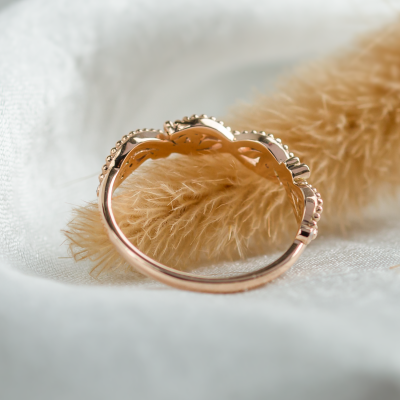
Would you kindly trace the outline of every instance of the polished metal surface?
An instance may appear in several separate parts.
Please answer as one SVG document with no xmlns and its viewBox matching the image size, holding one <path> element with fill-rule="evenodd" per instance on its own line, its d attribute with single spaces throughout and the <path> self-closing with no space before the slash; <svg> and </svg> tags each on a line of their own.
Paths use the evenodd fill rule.
<svg viewBox="0 0 400 400">
<path fill-rule="evenodd" d="M 225 293 L 248 290 L 263 285 L 283 273 L 295 263 L 304 249 L 317 235 L 318 229 L 317 225 L 322 209 L 322 200 L 320 194 L 306 182 L 310 175 L 309 168 L 293 155 L 281 141 L 266 133 L 253 131 L 233 132 L 221 122 L 212 117 L 194 115 L 174 122 L 168 121 L 164 124 L 164 131 L 144 129 L 135 131 L 123 137 L 111 151 L 99 177 L 100 183 L 98 190 L 100 212 L 111 241 L 123 258 L 143 274 L 177 288 L 202 292 Z M 279 259 L 259 270 L 237 276 L 220 278 L 200 276 L 175 270 L 152 259 L 135 247 L 124 235 L 118 225 L 112 210 L 112 196 L 117 187 L 136 169 L 148 159 L 166 158 L 173 153 L 195 156 L 216 153 L 230 153 L 248 168 L 263 177 L 283 186 L 291 203 L 298 225 L 293 244 Z"/>
</svg>

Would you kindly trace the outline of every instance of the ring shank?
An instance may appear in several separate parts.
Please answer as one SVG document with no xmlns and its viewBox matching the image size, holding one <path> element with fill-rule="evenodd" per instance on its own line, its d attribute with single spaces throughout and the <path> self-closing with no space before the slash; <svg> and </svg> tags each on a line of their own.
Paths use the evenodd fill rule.
<svg viewBox="0 0 400 400">
<path fill-rule="evenodd" d="M 112 243 L 123 258 L 140 272 L 161 282 L 180 289 L 202 292 L 217 293 L 230 293 L 249 290 L 263 285 L 279 276 L 288 269 L 296 262 L 306 246 L 304 243 L 296 238 L 293 243 L 283 255 L 275 261 L 259 270 L 241 275 L 230 277 L 207 277 L 178 271 L 152 259 L 143 253 L 128 240 L 119 227 L 114 215 L 112 207 L 112 195 L 117 186 L 118 168 L 113 168 L 106 177 L 100 188 L 99 197 L 99 207 L 107 232 Z"/>
</svg>

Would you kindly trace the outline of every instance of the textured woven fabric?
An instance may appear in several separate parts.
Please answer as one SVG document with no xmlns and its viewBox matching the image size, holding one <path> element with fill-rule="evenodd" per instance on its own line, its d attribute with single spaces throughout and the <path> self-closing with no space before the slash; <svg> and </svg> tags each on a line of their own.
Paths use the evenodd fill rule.
<svg viewBox="0 0 400 400">
<path fill-rule="evenodd" d="M 4 6 L 0 14 L 0 396 L 5 399 L 247 399 L 396 399 L 400 398 L 400 269 L 389 269 L 400 262 L 399 216 L 375 219 L 341 237 L 321 235 L 292 269 L 268 286 L 248 293 L 232 295 L 205 295 L 174 290 L 143 278 L 104 277 L 98 281 L 89 276 L 90 263 L 75 264 L 68 256 L 61 232 L 70 216 L 71 205 L 94 199 L 98 172 L 111 145 L 130 129 L 141 127 L 161 127 L 164 121 L 196 113 L 223 116 L 230 104 L 248 97 L 252 88 L 269 91 L 278 75 L 300 60 L 321 55 L 346 42 L 355 35 L 391 18 L 399 2 L 355 1 L 316 2 L 312 1 L 203 0 L 199 2 L 150 0 L 32 1 Z M 223 264 L 207 267 L 208 274 L 250 270 L 265 263 L 265 256 L 230 265 Z"/>
</svg>

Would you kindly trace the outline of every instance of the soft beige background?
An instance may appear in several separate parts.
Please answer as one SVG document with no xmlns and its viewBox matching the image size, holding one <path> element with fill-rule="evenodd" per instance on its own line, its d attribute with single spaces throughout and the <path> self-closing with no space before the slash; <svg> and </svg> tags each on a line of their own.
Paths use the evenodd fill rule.
<svg viewBox="0 0 400 400">
<path fill-rule="evenodd" d="M 78 265 L 68 258 L 61 231 L 70 216 L 71 206 L 95 198 L 96 176 L 111 145 L 133 127 L 161 127 L 164 120 L 195 113 L 222 116 L 235 101 L 251 98 L 251 90 L 272 90 L 276 77 L 303 60 L 314 58 L 346 44 L 355 35 L 392 19 L 400 8 L 400 2 L 342 0 L 333 2 L 288 0 L 276 1 L 239 0 L 165 1 L 146 0 L 46 1 L 32 0 L 3 5 L 0 15 L 0 399 L 308 399 L 396 399 L 400 397 L 400 269 L 388 269 L 400 262 L 399 236 L 400 224 L 397 214 L 373 219 L 342 238 L 322 236 L 306 251 L 300 262 L 281 278 L 259 290 L 244 294 L 217 296 L 176 291 L 145 279 L 124 281 L 120 277 L 96 281 L 88 275 L 89 264 Z M 245 270 L 266 262 L 263 257 L 234 265 L 235 270 Z M 211 272 L 226 271 L 226 265 L 216 265 Z"/>
</svg>

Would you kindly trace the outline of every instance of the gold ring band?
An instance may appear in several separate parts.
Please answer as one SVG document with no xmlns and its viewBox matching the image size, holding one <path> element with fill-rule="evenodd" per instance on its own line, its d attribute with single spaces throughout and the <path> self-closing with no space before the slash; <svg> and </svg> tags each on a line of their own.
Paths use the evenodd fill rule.
<svg viewBox="0 0 400 400">
<path fill-rule="evenodd" d="M 322 200 L 318 191 L 307 183 L 310 173 L 309 167 L 298 160 L 280 140 L 263 132 L 235 132 L 213 117 L 193 115 L 174 122 L 168 121 L 164 124 L 164 131 L 148 129 L 138 130 L 123 137 L 111 151 L 99 177 L 98 202 L 101 216 L 110 239 L 123 258 L 140 272 L 161 282 L 180 289 L 214 293 L 228 293 L 248 290 L 265 284 L 283 273 L 295 263 L 306 246 L 317 236 L 319 219 L 322 211 Z M 172 153 L 191 155 L 207 154 L 216 152 L 231 154 L 256 173 L 284 187 L 294 212 L 298 227 L 293 243 L 279 259 L 256 271 L 236 276 L 219 278 L 202 276 L 178 271 L 150 258 L 134 246 L 120 230 L 112 209 L 112 195 L 119 185 L 137 168 L 146 160 L 168 157 Z"/>
</svg>

